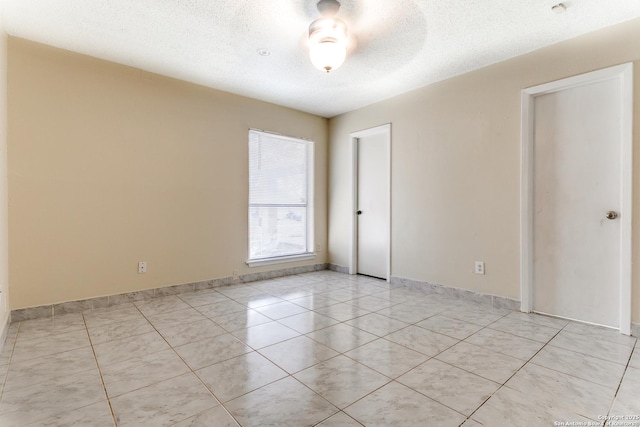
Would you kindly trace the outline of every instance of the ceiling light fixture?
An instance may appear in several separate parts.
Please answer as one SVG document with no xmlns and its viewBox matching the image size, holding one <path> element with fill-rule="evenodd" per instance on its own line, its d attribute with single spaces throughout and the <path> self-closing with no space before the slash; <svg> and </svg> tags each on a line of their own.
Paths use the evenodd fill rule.
<svg viewBox="0 0 640 427">
<path fill-rule="evenodd" d="M 342 65 L 346 57 L 347 44 L 348 38 L 347 27 L 344 22 L 334 17 L 340 9 L 340 3 L 336 0 L 320 0 L 317 5 L 318 10 L 322 16 L 311 23 L 309 27 L 310 58 L 313 65 L 320 70 L 329 73 Z"/>
</svg>

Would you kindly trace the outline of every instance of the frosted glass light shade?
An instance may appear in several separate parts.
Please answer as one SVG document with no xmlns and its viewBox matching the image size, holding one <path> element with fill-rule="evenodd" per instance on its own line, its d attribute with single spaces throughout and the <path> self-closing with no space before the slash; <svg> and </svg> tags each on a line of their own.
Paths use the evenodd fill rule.
<svg viewBox="0 0 640 427">
<path fill-rule="evenodd" d="M 312 45 L 310 49 L 310 58 L 313 65 L 320 70 L 328 73 L 340 67 L 343 63 L 346 57 L 346 47 L 333 41 L 327 41 L 318 43 Z"/>
<path fill-rule="evenodd" d="M 336 69 L 342 65 L 346 57 L 347 45 L 347 28 L 345 23 L 337 19 L 322 18 L 313 22 L 309 27 L 310 57 L 312 64 L 321 71 L 328 73 Z"/>
</svg>

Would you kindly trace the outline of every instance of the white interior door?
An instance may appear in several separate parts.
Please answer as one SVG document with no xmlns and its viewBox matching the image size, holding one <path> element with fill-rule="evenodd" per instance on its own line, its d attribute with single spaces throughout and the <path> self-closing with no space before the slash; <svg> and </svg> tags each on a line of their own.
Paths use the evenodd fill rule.
<svg viewBox="0 0 640 427">
<path fill-rule="evenodd" d="M 611 78 L 536 96 L 534 100 L 533 193 L 533 310 L 539 312 L 616 328 L 620 328 L 621 202 L 621 151 L 623 136 L 623 96 L 619 79 Z"/>
<path fill-rule="evenodd" d="M 357 273 L 388 279 L 390 206 L 389 193 L 389 151 L 390 138 L 388 127 L 381 127 L 379 131 L 367 132 L 355 138 L 357 163 L 356 168 L 357 193 L 356 197 Z"/>
</svg>

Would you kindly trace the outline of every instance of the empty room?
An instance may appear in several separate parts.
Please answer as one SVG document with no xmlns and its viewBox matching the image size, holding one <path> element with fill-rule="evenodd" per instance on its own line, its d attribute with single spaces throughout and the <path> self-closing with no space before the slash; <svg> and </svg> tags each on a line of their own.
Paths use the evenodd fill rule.
<svg viewBox="0 0 640 427">
<path fill-rule="evenodd" d="M 154 0 L 0 0 L 0 426 L 341 426 L 640 426 L 640 262 L 640 83 L 640 3 L 636 0 L 511 1 L 343 0 Z"/>
</svg>

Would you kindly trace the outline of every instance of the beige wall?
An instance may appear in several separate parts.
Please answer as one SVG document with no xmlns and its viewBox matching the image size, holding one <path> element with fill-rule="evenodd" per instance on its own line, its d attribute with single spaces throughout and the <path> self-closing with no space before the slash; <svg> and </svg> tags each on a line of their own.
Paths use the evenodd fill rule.
<svg viewBox="0 0 640 427">
<path fill-rule="evenodd" d="M 15 309 L 215 278 L 279 268 L 325 262 L 327 211 L 329 216 L 329 261 L 342 266 L 348 264 L 349 176 L 349 132 L 392 122 L 392 275 L 519 299 L 519 222 L 520 92 L 522 88 L 629 61 L 636 61 L 635 79 L 640 82 L 640 20 L 635 20 L 432 85 L 332 119 L 328 127 L 325 119 L 21 40 L 9 38 L 9 240 L 11 309 Z M 322 248 L 314 261 L 250 269 L 246 267 L 247 129 L 253 127 L 316 140 L 316 241 Z M 634 264 L 634 322 L 640 322 L 640 265 Z M 634 252 L 640 254 L 640 207 L 634 213 Z M 479 276 L 472 273 L 473 260 L 485 260 L 487 275 Z M 138 260 L 149 262 L 149 272 L 142 276 L 135 273 Z M 640 170 L 640 150 L 635 151 L 635 181 Z M 640 126 L 640 106 L 635 102 L 635 127 Z M 636 207 L 640 206 L 640 184 L 634 191 Z M 0 227 L 0 280 L 2 276 L 2 232 Z M 636 84 L 636 101 L 640 99 L 640 83 Z"/>
<path fill-rule="evenodd" d="M 230 276 L 236 271 L 243 274 L 325 262 L 326 245 L 327 119 L 155 75 L 146 72 L 10 37 L 9 42 L 9 228 L 11 309 L 15 309 Z M 321 248 L 319 256 L 312 261 L 253 268 L 247 268 L 248 128 L 257 128 L 315 140 L 315 190 L 316 242 Z M 137 275 L 138 260 L 148 261 L 148 273 Z"/>
<path fill-rule="evenodd" d="M 7 90 L 7 36 L 0 16 L 0 336 L 9 316 L 9 287 L 8 244 L 8 209 L 7 202 L 8 198 L 7 175 Z M 2 346 L 2 342 L 0 342 L 0 349 Z"/>
<path fill-rule="evenodd" d="M 520 93 L 523 88 L 629 61 L 635 61 L 635 130 L 640 128 L 640 19 L 587 35 L 410 92 L 330 120 L 329 197 L 329 234 L 330 262 L 344 266 L 348 265 L 349 224 L 351 192 L 348 183 L 350 179 L 350 133 L 385 123 L 392 123 L 392 275 L 513 298 L 520 300 L 519 278 Z M 636 260 L 640 254 L 640 184 L 634 188 L 634 248 Z M 640 322 L 640 263 L 635 263 L 633 273 L 633 322 Z M 635 183 L 640 173 L 640 132 L 635 132 Z M 474 260 L 486 262 L 486 276 L 473 275 Z"/>
</svg>

